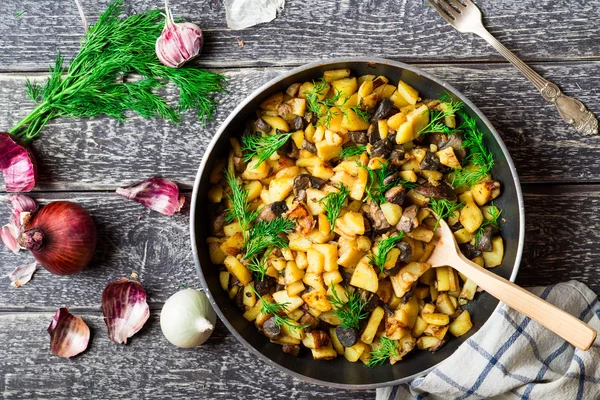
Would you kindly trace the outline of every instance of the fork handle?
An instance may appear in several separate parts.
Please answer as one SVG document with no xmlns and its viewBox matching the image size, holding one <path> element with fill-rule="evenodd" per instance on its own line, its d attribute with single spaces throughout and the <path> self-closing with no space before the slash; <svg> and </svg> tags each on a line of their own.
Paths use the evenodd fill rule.
<svg viewBox="0 0 600 400">
<path fill-rule="evenodd" d="M 521 60 L 494 37 L 483 26 L 473 32 L 485 40 L 499 52 L 523 74 L 527 78 L 532 82 L 546 100 L 554 104 L 557 108 L 562 118 L 568 123 L 574 126 L 577 131 L 583 134 L 589 135 L 598 133 L 598 121 L 594 115 L 585 107 L 583 103 L 562 93 L 558 86 L 542 77 Z"/>
<path fill-rule="evenodd" d="M 510 307 L 541 324 L 581 350 L 588 350 L 596 338 L 597 332 L 584 322 L 524 289 L 468 259 L 459 253 L 451 256 L 454 260 L 449 260 L 449 264 L 472 280 L 484 290 Z"/>
</svg>

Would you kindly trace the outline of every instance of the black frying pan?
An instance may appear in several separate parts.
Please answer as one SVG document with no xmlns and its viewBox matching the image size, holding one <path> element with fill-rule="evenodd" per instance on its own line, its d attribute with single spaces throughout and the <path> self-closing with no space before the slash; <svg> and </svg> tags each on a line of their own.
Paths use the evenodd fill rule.
<svg viewBox="0 0 600 400">
<path fill-rule="evenodd" d="M 229 148 L 228 137 L 240 135 L 249 119 L 255 117 L 255 111 L 260 103 L 273 93 L 282 92 L 292 83 L 316 80 L 328 69 L 350 68 L 356 77 L 365 74 L 384 75 L 394 83 L 401 79 L 418 90 L 422 98 L 438 98 L 447 91 L 454 99 L 464 102 L 466 112 L 477 119 L 485 137 L 485 143 L 495 156 L 494 178 L 502 183 L 502 194 L 494 203 L 503 210 L 502 236 L 505 243 L 505 255 L 502 265 L 493 270 L 513 282 L 516 277 L 523 249 L 524 233 L 524 208 L 521 190 L 515 167 L 504 143 L 489 121 L 468 99 L 450 85 L 413 66 L 377 58 L 350 58 L 311 63 L 297 68 L 265 84 L 249 96 L 233 111 L 220 128 L 209 145 L 198 172 L 193 191 L 191 210 L 191 235 L 193 252 L 200 277 L 215 310 L 225 325 L 241 343 L 262 360 L 279 369 L 308 382 L 347 389 L 365 389 L 392 385 L 407 382 L 427 372 L 450 355 L 485 323 L 498 305 L 498 301 L 485 293 L 481 294 L 466 307 L 471 313 L 474 326 L 469 333 L 459 338 L 453 338 L 441 349 L 435 353 L 417 350 L 413 351 L 397 364 L 369 368 L 360 363 L 351 363 L 340 357 L 330 361 L 315 361 L 309 351 L 297 358 L 284 354 L 280 345 L 271 344 L 268 339 L 259 333 L 255 326 L 244 319 L 241 312 L 222 289 L 218 279 L 218 268 L 211 263 L 206 245 L 209 229 L 207 193 L 210 187 L 209 178 L 210 172 L 217 159 L 228 154 Z M 469 368 L 467 359 L 464 368 Z"/>
</svg>

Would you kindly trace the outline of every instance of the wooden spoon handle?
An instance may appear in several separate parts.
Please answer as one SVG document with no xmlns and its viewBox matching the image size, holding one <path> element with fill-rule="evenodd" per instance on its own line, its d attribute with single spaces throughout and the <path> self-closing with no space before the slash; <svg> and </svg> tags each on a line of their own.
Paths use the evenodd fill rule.
<svg viewBox="0 0 600 400">
<path fill-rule="evenodd" d="M 458 258 L 455 263 L 450 264 L 457 270 L 471 279 L 487 292 L 507 305 L 541 324 L 581 350 L 588 350 L 596 338 L 597 332 L 584 322 L 513 283 L 470 261 L 461 254 L 457 254 Z"/>
</svg>

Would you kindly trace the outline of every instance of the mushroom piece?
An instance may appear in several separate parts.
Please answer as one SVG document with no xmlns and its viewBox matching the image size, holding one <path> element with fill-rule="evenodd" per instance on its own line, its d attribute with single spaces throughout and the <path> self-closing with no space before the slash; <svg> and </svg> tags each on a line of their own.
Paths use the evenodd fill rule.
<svg viewBox="0 0 600 400">
<path fill-rule="evenodd" d="M 418 209 L 417 205 L 411 205 L 403 210 L 402 216 L 396 227 L 399 231 L 403 231 L 407 233 L 410 232 L 419 225 L 417 217 Z"/>
<path fill-rule="evenodd" d="M 284 213 L 288 211 L 288 207 L 285 201 L 278 201 L 270 204 L 264 207 L 260 212 L 258 218 L 265 221 L 271 221 L 282 215 Z"/>
<path fill-rule="evenodd" d="M 296 177 L 294 181 L 293 192 L 296 200 L 301 201 L 306 201 L 306 189 L 310 188 L 321 189 L 325 185 L 326 181 L 322 179 L 313 176 L 309 174 L 301 174 Z"/>
<path fill-rule="evenodd" d="M 386 191 L 385 196 L 386 201 L 393 204 L 402 205 L 403 202 L 405 197 L 406 191 L 406 189 L 401 185 L 393 187 Z"/>
<path fill-rule="evenodd" d="M 398 262 L 407 263 L 412 257 L 412 247 L 408 242 L 400 241 L 401 242 L 397 242 L 396 246 L 400 251 L 401 252 L 398 258 Z"/>
<path fill-rule="evenodd" d="M 394 103 L 389 99 L 387 98 L 383 98 L 385 99 L 382 99 L 375 111 L 370 121 L 371 122 L 376 122 L 381 119 L 384 119 L 392 109 L 394 107 Z"/>
<path fill-rule="evenodd" d="M 405 157 L 405 150 L 402 148 L 395 148 L 391 153 L 389 157 L 389 163 L 394 166 L 399 166 L 405 163 L 406 162 Z"/>
<path fill-rule="evenodd" d="M 283 352 L 294 357 L 297 357 L 299 354 L 300 350 L 300 346 L 295 344 L 284 344 L 282 347 Z"/>
<path fill-rule="evenodd" d="M 371 123 L 367 131 L 367 135 L 369 140 L 369 143 L 373 145 L 377 142 L 381 140 L 381 137 L 379 133 L 377 125 Z"/>
<path fill-rule="evenodd" d="M 431 152 L 427 151 L 424 157 L 419 166 L 421 170 L 432 170 L 437 171 L 440 167 L 440 160 L 437 155 Z"/>
<path fill-rule="evenodd" d="M 267 276 L 262 280 L 256 280 L 255 283 L 255 288 L 259 295 L 264 296 L 273 292 L 275 288 L 275 280 L 271 277 Z"/>
<path fill-rule="evenodd" d="M 209 208 L 209 213 L 211 221 L 210 227 L 211 231 L 211 235 L 216 236 L 224 236 L 223 228 L 226 223 L 227 214 L 224 206 L 220 204 L 219 206 L 215 207 L 214 206 Z"/>
<path fill-rule="evenodd" d="M 281 156 L 286 156 L 293 159 L 297 159 L 299 156 L 299 151 L 294 140 L 290 137 L 277 151 L 277 154 Z M 280 133 L 279 129 L 277 132 Z"/>
<path fill-rule="evenodd" d="M 493 232 L 492 226 L 488 225 L 483 228 L 483 233 L 480 237 L 479 241 L 476 246 L 477 250 L 479 250 L 483 252 L 489 252 L 493 250 L 493 247 L 491 239 L 492 235 L 492 230 Z"/>
<path fill-rule="evenodd" d="M 313 154 L 315 154 L 317 153 L 317 149 L 315 145 L 315 144 L 312 143 L 305 139 L 304 139 L 302 144 L 302 148 L 307 151 Z"/>
<path fill-rule="evenodd" d="M 241 311 L 245 311 L 245 306 L 243 302 L 244 295 L 244 291 L 242 287 L 240 287 L 237 292 L 234 300 L 236 305 Z"/>
<path fill-rule="evenodd" d="M 358 340 L 358 330 L 354 328 L 347 328 L 341 325 L 338 325 L 335 330 L 336 335 L 340 343 L 345 347 L 350 347 L 356 344 Z"/>
<path fill-rule="evenodd" d="M 297 202 L 293 209 L 293 210 L 288 213 L 287 218 L 295 222 L 297 226 L 296 228 L 297 232 L 303 235 L 308 235 L 312 230 L 315 224 L 313 218 L 306 205 L 301 202 Z"/>
<path fill-rule="evenodd" d="M 234 168 L 237 173 L 241 173 L 244 172 L 247 166 L 246 162 L 244 162 L 243 157 L 234 156 L 233 159 Z"/>
<path fill-rule="evenodd" d="M 292 128 L 296 131 L 302 130 L 304 127 L 304 121 L 302 117 L 298 116 L 296 116 L 292 121 L 291 126 L 292 124 Z"/>
<path fill-rule="evenodd" d="M 351 141 L 356 144 L 364 145 L 368 143 L 369 141 L 366 131 L 350 131 L 352 132 L 348 132 L 348 136 Z"/>
<path fill-rule="evenodd" d="M 373 144 L 370 152 L 372 157 L 379 157 L 388 158 L 393 150 L 393 146 L 392 142 L 391 142 L 386 139 L 382 139 Z"/>
<path fill-rule="evenodd" d="M 319 320 L 315 317 L 308 313 L 306 313 L 300 318 L 299 323 L 302 325 L 307 325 L 306 331 L 310 331 L 318 328 L 319 324 Z"/>
<path fill-rule="evenodd" d="M 307 334 L 312 335 L 312 336 L 314 344 L 317 349 L 327 346 L 329 343 L 329 336 L 325 331 L 319 330 L 314 330 Z"/>
<path fill-rule="evenodd" d="M 371 228 L 376 232 L 383 231 L 391 227 L 391 226 L 387 221 L 381 209 L 375 202 L 371 201 L 369 203 L 362 206 L 362 211 L 368 218 L 371 222 Z"/>
<path fill-rule="evenodd" d="M 466 243 L 466 244 L 459 245 L 459 248 L 464 256 L 469 259 L 472 259 L 478 257 L 482 255 L 482 252 L 470 243 Z"/>
<path fill-rule="evenodd" d="M 434 185 L 428 182 L 419 186 L 414 189 L 415 192 L 429 198 L 434 198 L 437 200 L 443 199 L 454 200 L 456 199 L 456 194 L 452 188 L 446 183 L 441 181 L 439 185 Z"/>
<path fill-rule="evenodd" d="M 364 308 L 364 311 L 369 312 L 373 311 L 376 308 L 381 304 L 381 300 L 379 296 L 378 295 L 373 293 L 369 298 Z"/>
<path fill-rule="evenodd" d="M 268 337 L 270 339 L 274 340 L 278 339 L 281 335 L 282 333 L 280 327 L 277 325 L 274 317 L 271 317 L 264 322 L 262 327 L 264 335 Z"/>
<path fill-rule="evenodd" d="M 271 126 L 267 123 L 261 118 L 258 118 L 254 123 L 256 130 L 260 132 L 267 133 L 271 131 L 272 130 Z"/>
</svg>

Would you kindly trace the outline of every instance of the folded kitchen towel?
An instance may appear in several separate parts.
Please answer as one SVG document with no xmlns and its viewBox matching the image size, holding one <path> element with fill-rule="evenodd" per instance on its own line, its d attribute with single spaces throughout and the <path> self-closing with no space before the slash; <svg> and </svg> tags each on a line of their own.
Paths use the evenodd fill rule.
<svg viewBox="0 0 600 400">
<path fill-rule="evenodd" d="M 488 321 L 481 329 L 458 348 L 456 352 L 425 376 L 416 379 L 409 383 L 377 390 L 377 400 L 411 399 L 543 399 L 547 400 L 560 399 L 600 399 L 600 341 L 599 337 L 588 351 L 580 351 L 537 323 L 502 304 L 497 308 Z M 551 286 L 531 288 L 530 291 L 586 322 L 596 330 L 600 330 L 600 306 L 597 295 L 582 283 L 570 281 Z"/>
</svg>

